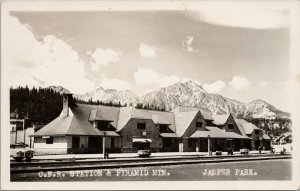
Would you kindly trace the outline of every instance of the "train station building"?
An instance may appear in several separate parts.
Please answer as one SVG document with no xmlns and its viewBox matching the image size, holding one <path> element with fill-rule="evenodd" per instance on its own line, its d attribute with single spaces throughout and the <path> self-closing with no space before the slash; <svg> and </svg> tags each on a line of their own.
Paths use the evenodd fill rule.
<svg viewBox="0 0 300 191">
<path fill-rule="evenodd" d="M 34 139 L 34 148 L 50 154 L 67 153 L 102 153 L 104 148 L 108 152 L 112 153 L 121 152 L 136 152 L 140 149 L 149 149 L 153 152 L 207 152 L 209 147 L 211 151 L 226 151 L 229 149 L 238 150 L 242 148 L 257 149 L 257 146 L 268 146 L 270 143 L 270 138 L 262 133 L 260 129 L 253 125 L 242 119 L 235 119 L 231 114 L 221 115 L 213 115 L 208 112 L 198 108 L 181 106 L 176 107 L 170 112 L 159 111 L 140 109 L 133 107 L 114 107 L 99 105 L 78 104 L 73 101 L 71 93 L 63 95 L 63 109 L 60 115 L 50 123 L 31 135 Z"/>
</svg>

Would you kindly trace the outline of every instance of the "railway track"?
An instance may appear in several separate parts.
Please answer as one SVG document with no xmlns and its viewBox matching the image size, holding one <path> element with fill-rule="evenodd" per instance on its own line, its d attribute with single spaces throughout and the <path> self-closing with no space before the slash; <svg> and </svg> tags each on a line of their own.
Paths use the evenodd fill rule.
<svg viewBox="0 0 300 191">
<path fill-rule="evenodd" d="M 122 159 L 105 159 L 107 160 L 99 159 L 85 159 L 87 160 L 79 159 L 69 159 L 60 161 L 54 160 L 34 160 L 31 162 L 15 162 L 11 161 L 10 170 L 12 174 L 21 173 L 28 173 L 44 171 L 58 170 L 62 171 L 75 170 L 98 169 L 120 168 L 133 167 L 153 166 L 170 165 L 190 164 L 203 163 L 229 162 L 246 161 L 260 160 L 283 159 L 290 159 L 292 155 L 264 155 L 266 156 L 258 155 L 247 155 L 245 156 L 238 155 L 234 156 L 203 157 L 199 156 L 180 157 L 166 158 L 150 158 L 142 159 L 138 158 Z"/>
</svg>

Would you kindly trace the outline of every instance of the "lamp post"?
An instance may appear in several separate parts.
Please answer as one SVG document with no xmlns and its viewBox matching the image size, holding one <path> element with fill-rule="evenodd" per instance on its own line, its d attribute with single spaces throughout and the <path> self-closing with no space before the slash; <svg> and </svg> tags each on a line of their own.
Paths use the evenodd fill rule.
<svg viewBox="0 0 300 191">
<path fill-rule="evenodd" d="M 103 144 L 102 142 L 103 146 L 103 159 L 105 159 L 105 141 L 106 131 L 104 131 L 103 134 Z"/>
<path fill-rule="evenodd" d="M 211 138 L 210 140 L 211 136 L 209 134 L 208 137 L 208 155 L 211 156 L 210 143 L 211 145 Z"/>
</svg>

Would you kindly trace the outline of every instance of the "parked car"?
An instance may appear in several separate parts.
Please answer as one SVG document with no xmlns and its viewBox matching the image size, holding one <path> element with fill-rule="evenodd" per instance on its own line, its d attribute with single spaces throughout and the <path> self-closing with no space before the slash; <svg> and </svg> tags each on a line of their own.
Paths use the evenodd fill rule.
<svg viewBox="0 0 300 191">
<path fill-rule="evenodd" d="M 243 154 L 249 154 L 249 149 L 245 148 L 241 149 L 240 148 L 240 153 Z"/>
<path fill-rule="evenodd" d="M 281 145 L 273 145 L 273 149 L 272 149 L 274 153 L 281 153 L 279 154 L 291 153 L 292 151 L 292 144 L 285 144 Z"/>
<path fill-rule="evenodd" d="M 138 153 L 136 154 L 138 154 L 140 158 L 146 158 L 144 157 L 149 158 L 151 154 L 151 150 L 138 150 Z"/>
<path fill-rule="evenodd" d="M 32 150 L 19 150 L 19 151 L 15 153 L 12 157 L 18 162 L 24 161 L 23 160 L 25 157 L 26 162 L 30 162 L 32 157 L 33 157 L 34 151 Z"/>
</svg>

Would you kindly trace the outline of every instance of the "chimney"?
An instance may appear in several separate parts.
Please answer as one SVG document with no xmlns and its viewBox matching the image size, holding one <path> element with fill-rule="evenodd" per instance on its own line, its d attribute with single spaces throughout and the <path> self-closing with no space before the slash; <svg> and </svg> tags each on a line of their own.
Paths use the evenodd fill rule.
<svg viewBox="0 0 300 191">
<path fill-rule="evenodd" d="M 63 94 L 63 107 L 62 114 L 60 115 L 65 116 L 66 116 L 66 117 L 70 115 L 69 110 L 71 104 L 72 98 L 72 94 Z"/>
</svg>

